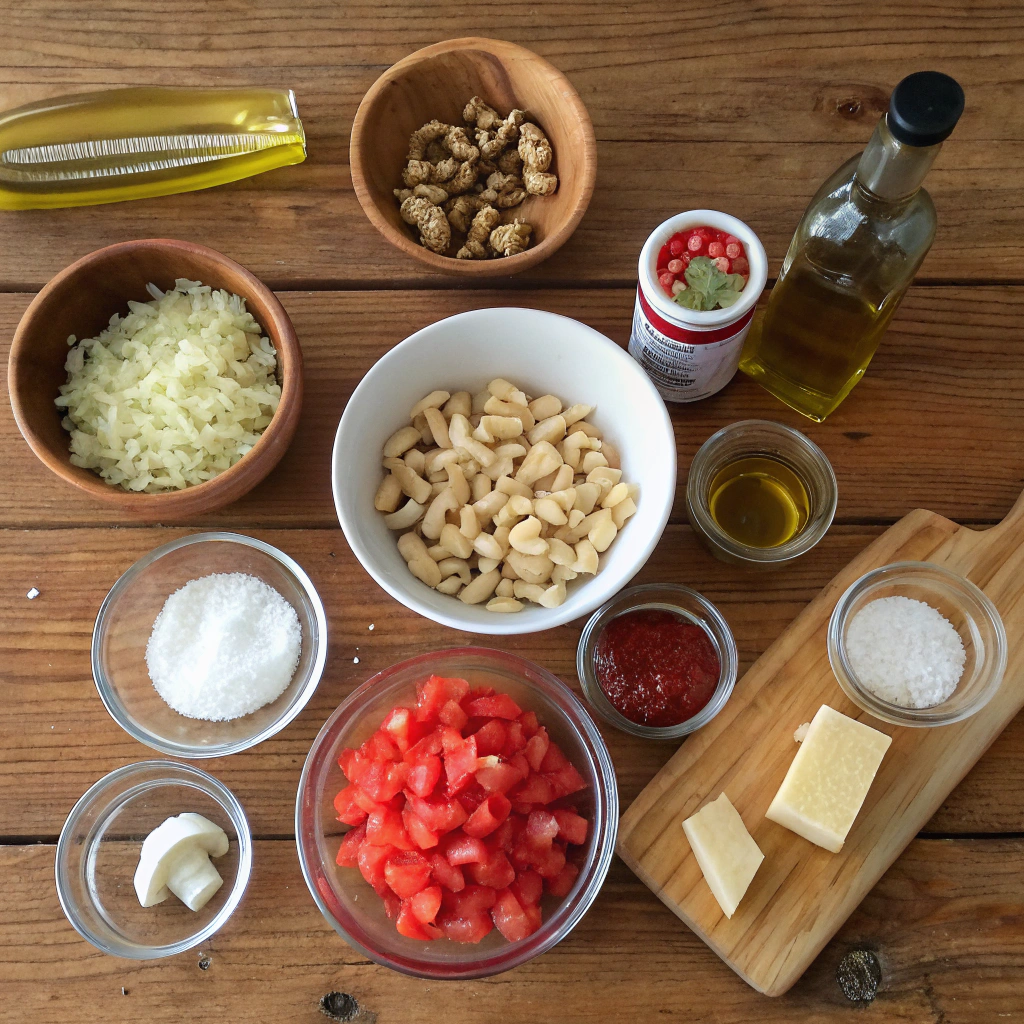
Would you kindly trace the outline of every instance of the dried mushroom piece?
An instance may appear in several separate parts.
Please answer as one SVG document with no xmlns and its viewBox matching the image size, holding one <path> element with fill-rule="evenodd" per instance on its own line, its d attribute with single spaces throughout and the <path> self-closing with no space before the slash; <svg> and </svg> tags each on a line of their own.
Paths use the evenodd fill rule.
<svg viewBox="0 0 1024 1024">
<path fill-rule="evenodd" d="M 518 152 L 523 161 L 523 179 L 526 189 L 530 194 L 544 196 L 552 194 L 557 189 L 557 177 L 553 174 L 545 173 L 550 165 L 553 155 L 549 140 L 540 128 L 531 123 L 523 125 L 519 133 Z"/>
<path fill-rule="evenodd" d="M 462 194 L 449 199 L 444 206 L 449 222 L 453 230 L 461 234 L 466 234 L 469 230 L 473 219 L 477 212 L 489 205 L 487 200 L 480 195 L 472 194 Z"/>
<path fill-rule="evenodd" d="M 529 239 L 533 227 L 527 223 L 516 220 L 511 223 L 502 225 L 492 231 L 489 240 L 490 247 L 498 256 L 513 256 L 525 251 L 529 243 Z"/>
<path fill-rule="evenodd" d="M 425 159 L 427 146 L 431 143 L 443 137 L 451 130 L 451 126 L 434 119 L 413 133 L 410 137 L 407 159 L 411 161 L 420 161 Z"/>
<path fill-rule="evenodd" d="M 496 171 L 487 178 L 487 187 L 482 195 L 499 208 L 504 209 L 516 206 L 526 198 L 527 194 L 522 181 L 518 176 L 510 174 L 504 174 L 500 171 Z"/>
<path fill-rule="evenodd" d="M 500 220 L 500 214 L 498 210 L 488 205 L 479 210 L 472 220 L 465 245 L 457 253 L 457 259 L 484 259 L 488 258 L 487 244 L 492 231 L 498 224 Z"/>
<path fill-rule="evenodd" d="M 411 189 L 395 189 L 394 194 L 401 204 L 411 196 L 424 198 L 437 205 L 444 203 L 448 198 L 448 192 L 440 186 L 428 184 L 419 184 Z"/>
<path fill-rule="evenodd" d="M 425 198 L 412 196 L 402 202 L 400 213 L 406 223 L 416 226 L 420 233 L 420 243 L 437 254 L 445 254 L 451 240 L 451 229 L 443 210 Z"/>
<path fill-rule="evenodd" d="M 486 130 L 501 124 L 502 120 L 498 112 L 484 102 L 480 96 L 473 96 L 469 101 L 463 111 L 463 117 L 467 124 L 474 125 L 478 128 Z"/>
</svg>

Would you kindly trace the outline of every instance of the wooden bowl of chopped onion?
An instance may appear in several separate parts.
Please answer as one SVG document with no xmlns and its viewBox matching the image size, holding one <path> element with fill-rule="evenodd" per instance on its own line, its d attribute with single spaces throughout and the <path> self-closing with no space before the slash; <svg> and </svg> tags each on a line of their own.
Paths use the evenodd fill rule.
<svg viewBox="0 0 1024 1024">
<path fill-rule="evenodd" d="M 383 73 L 367 92 L 356 111 L 350 139 L 350 164 L 354 191 L 367 216 L 389 243 L 435 271 L 469 277 L 509 276 L 535 266 L 558 250 L 573 233 L 589 204 L 596 180 L 596 144 L 592 123 L 583 102 L 567 78 L 549 62 L 524 47 L 501 40 L 473 37 L 441 41 L 410 54 Z M 395 192 L 411 182 L 403 182 L 412 134 L 432 120 L 464 129 L 473 143 L 478 125 L 464 119 L 468 103 L 477 96 L 503 119 L 517 109 L 546 135 L 554 158 L 543 169 L 558 178 L 552 194 L 528 194 L 524 200 L 509 208 L 497 203 L 501 227 L 518 220 L 532 227 L 526 248 L 507 256 L 488 250 L 488 258 L 455 258 L 462 236 L 454 226 L 447 254 L 435 252 L 421 244 L 415 227 L 404 221 Z M 474 188 L 483 188 L 488 174 L 483 172 Z"/>
<path fill-rule="evenodd" d="M 289 317 L 273 292 L 242 266 L 206 246 L 176 240 L 154 239 L 117 243 L 87 255 L 57 275 L 30 303 L 13 338 L 7 374 L 13 412 L 21 433 L 40 460 L 60 478 L 135 519 L 163 521 L 194 517 L 224 506 L 248 492 L 274 468 L 294 436 L 301 406 L 303 384 L 301 351 Z"/>
</svg>

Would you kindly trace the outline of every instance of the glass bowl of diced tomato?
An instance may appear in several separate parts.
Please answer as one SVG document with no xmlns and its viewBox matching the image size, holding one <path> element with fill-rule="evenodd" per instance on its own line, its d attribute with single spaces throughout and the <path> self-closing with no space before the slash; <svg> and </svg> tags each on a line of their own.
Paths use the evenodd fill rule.
<svg viewBox="0 0 1024 1024">
<path fill-rule="evenodd" d="M 590 713 L 568 687 L 545 669 L 511 654 L 469 646 L 425 654 L 393 666 L 365 682 L 330 717 L 315 740 L 301 775 L 296 804 L 296 832 L 299 857 L 306 883 L 325 918 L 346 941 L 378 963 L 407 974 L 432 979 L 465 979 L 492 975 L 523 964 L 561 941 L 588 911 L 606 877 L 614 851 L 618 814 L 617 783 L 611 758 Z"/>
</svg>

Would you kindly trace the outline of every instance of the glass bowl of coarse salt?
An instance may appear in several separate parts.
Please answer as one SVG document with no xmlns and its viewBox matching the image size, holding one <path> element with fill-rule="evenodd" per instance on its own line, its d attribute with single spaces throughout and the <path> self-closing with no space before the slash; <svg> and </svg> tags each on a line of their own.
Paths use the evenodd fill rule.
<svg viewBox="0 0 1024 1024">
<path fill-rule="evenodd" d="M 92 640 L 92 669 L 99 694 L 111 716 L 135 739 L 165 754 L 186 758 L 218 757 L 247 749 L 280 731 L 300 713 L 318 685 L 327 657 L 327 627 L 324 607 L 309 577 L 291 557 L 258 539 L 218 531 L 183 537 L 153 550 L 128 569 L 112 587 L 98 613 Z"/>
<path fill-rule="evenodd" d="M 1001 617 L 991 600 L 975 585 L 958 573 L 937 564 L 907 561 L 890 564 L 863 575 L 841 596 L 832 614 L 828 631 L 828 650 L 831 666 L 845 694 L 863 710 L 883 721 L 902 726 L 923 727 L 950 724 L 968 718 L 987 704 L 1002 682 L 1007 660 L 1007 640 Z"/>
</svg>

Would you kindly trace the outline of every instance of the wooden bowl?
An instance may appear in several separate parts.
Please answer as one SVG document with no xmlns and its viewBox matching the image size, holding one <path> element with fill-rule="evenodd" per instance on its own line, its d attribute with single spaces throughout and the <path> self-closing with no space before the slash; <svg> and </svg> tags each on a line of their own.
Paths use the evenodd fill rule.
<svg viewBox="0 0 1024 1024">
<path fill-rule="evenodd" d="M 273 292 L 243 267 L 211 248 L 183 241 L 154 239 L 116 243 L 87 255 L 55 276 L 29 305 L 13 338 L 8 367 L 8 382 L 13 413 L 21 433 L 40 460 L 57 475 L 100 501 L 114 505 L 131 518 L 160 521 L 198 516 L 231 503 L 259 483 L 279 461 L 294 435 L 300 413 L 303 385 L 301 350 L 289 317 Z M 146 286 L 150 281 L 166 291 L 179 278 L 187 278 L 240 295 L 277 350 L 282 395 L 277 411 L 255 446 L 230 468 L 204 483 L 165 493 L 130 492 L 105 482 L 96 472 L 71 465 L 68 433 L 61 425 L 62 415 L 54 403 L 66 378 L 67 338 L 92 338 L 107 326 L 113 313 L 128 313 L 128 300 L 150 301 Z"/>
<path fill-rule="evenodd" d="M 572 234 L 587 208 L 596 179 L 596 144 L 592 124 L 583 103 L 566 77 L 541 57 L 515 43 L 472 37 L 439 42 L 409 55 L 386 71 L 367 92 L 356 111 L 350 142 L 350 163 L 354 190 L 367 216 L 389 242 L 427 266 L 444 273 L 475 277 L 505 276 L 531 268 L 554 253 Z M 560 178 L 556 193 L 548 197 L 529 196 L 520 206 L 502 212 L 504 223 L 520 217 L 534 226 L 530 247 L 520 255 L 484 260 L 461 260 L 433 253 L 419 244 L 417 231 L 402 221 L 393 189 L 401 187 L 410 134 L 433 118 L 461 126 L 464 105 L 477 94 L 503 115 L 515 107 L 525 110 L 547 134 L 555 154 L 551 169 Z"/>
</svg>

